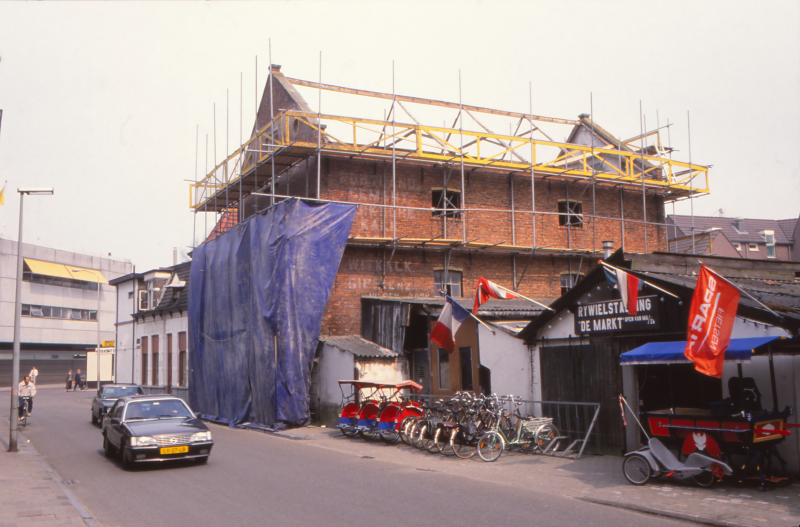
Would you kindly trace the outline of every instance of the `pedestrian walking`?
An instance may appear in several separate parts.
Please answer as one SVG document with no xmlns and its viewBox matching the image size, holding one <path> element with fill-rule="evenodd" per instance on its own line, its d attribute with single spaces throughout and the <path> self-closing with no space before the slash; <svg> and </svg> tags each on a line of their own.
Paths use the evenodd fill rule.
<svg viewBox="0 0 800 527">
<path fill-rule="evenodd" d="M 69 370 L 66 380 L 65 391 L 68 392 L 72 388 L 73 376 L 72 370 Z"/>
<path fill-rule="evenodd" d="M 29 374 L 30 379 L 32 384 L 36 385 L 36 379 L 39 373 L 37 368 L 34 365 L 33 367 Z"/>
<path fill-rule="evenodd" d="M 74 391 L 79 387 L 81 386 L 81 381 L 82 377 L 80 368 L 79 370 L 78 368 L 76 374 L 75 372 L 74 378 L 73 391 Z"/>
</svg>

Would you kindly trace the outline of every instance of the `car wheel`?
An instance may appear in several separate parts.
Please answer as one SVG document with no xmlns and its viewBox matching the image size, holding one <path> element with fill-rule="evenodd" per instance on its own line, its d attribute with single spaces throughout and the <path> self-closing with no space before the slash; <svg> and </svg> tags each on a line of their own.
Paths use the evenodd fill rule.
<svg viewBox="0 0 800 527">
<path fill-rule="evenodd" d="M 98 425 L 99 421 L 97 417 L 96 418 L 94 412 L 92 412 L 91 419 L 92 426 L 93 425 Z"/>
<path fill-rule="evenodd" d="M 103 445 L 105 453 L 106 456 L 110 458 L 114 456 L 115 452 L 115 448 L 113 446 L 109 441 L 105 435 Z"/>
<path fill-rule="evenodd" d="M 125 442 L 121 443 L 120 452 L 121 462 L 124 469 L 128 470 L 132 470 L 134 466 L 134 463 L 128 459 L 125 448 Z"/>
<path fill-rule="evenodd" d="M 205 464 L 208 462 L 209 456 L 206 456 L 202 457 L 196 458 L 196 462 L 199 464 Z"/>
</svg>

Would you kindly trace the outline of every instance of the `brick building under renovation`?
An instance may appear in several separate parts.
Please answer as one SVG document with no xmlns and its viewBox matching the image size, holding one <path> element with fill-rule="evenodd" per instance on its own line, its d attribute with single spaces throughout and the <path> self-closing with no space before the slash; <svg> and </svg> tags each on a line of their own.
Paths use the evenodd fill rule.
<svg viewBox="0 0 800 527">
<path fill-rule="evenodd" d="M 274 65 L 264 92 L 251 138 L 191 189 L 194 212 L 220 214 L 209 239 L 280 200 L 293 198 L 358 204 L 358 210 L 322 322 L 321 336 L 359 336 L 397 353 L 404 367 L 432 393 L 447 394 L 459 389 L 479 389 L 480 352 L 473 322 L 457 334 L 458 354 L 447 367 L 449 380 L 442 377 L 448 356 L 427 339 L 442 306 L 441 288 L 471 309 L 475 283 L 481 276 L 547 304 L 559 296 L 596 265 L 605 244 L 631 252 L 666 251 L 664 203 L 708 192 L 708 167 L 672 160 L 656 129 L 628 139 L 614 137 L 585 114 L 570 120 L 341 87 L 288 78 Z M 331 112 L 312 111 L 301 91 L 311 100 L 324 90 Z M 381 119 L 337 115 L 339 100 L 342 108 L 361 108 L 367 115 L 384 114 Z M 539 309 L 532 304 L 518 313 L 529 318 Z M 495 315 L 490 306 L 479 312 L 490 319 Z M 454 123 L 449 127 L 422 123 L 426 121 Z M 553 141 L 557 129 L 566 142 Z M 508 135 L 494 132 L 509 129 Z"/>
</svg>

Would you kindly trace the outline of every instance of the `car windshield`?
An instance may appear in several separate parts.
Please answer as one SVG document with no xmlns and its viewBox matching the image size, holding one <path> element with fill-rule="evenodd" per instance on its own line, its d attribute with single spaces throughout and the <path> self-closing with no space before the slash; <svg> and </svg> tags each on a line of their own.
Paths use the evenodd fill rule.
<svg viewBox="0 0 800 527">
<path fill-rule="evenodd" d="M 102 394 L 102 398 L 107 399 L 117 399 L 122 397 L 135 395 L 143 393 L 140 387 L 136 386 L 115 386 L 113 387 L 104 387 Z"/>
<path fill-rule="evenodd" d="M 129 403 L 125 415 L 125 420 L 159 419 L 168 418 L 179 418 L 194 417 L 184 403 L 178 399 L 170 399 L 166 400 L 158 400 L 134 401 Z"/>
</svg>

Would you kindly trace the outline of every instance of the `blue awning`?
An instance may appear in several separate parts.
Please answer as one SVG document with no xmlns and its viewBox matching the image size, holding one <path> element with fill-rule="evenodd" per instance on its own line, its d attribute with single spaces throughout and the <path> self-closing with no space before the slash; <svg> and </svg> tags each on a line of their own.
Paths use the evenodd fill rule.
<svg viewBox="0 0 800 527">
<path fill-rule="evenodd" d="M 686 347 L 686 341 L 678 341 L 676 342 L 659 342 L 649 343 L 625 353 L 620 356 L 620 364 L 625 365 L 648 364 L 669 364 L 690 363 L 683 353 Z M 731 339 L 725 354 L 725 360 L 738 362 L 749 361 L 753 350 L 781 337 L 776 336 L 760 337 Z"/>
</svg>

